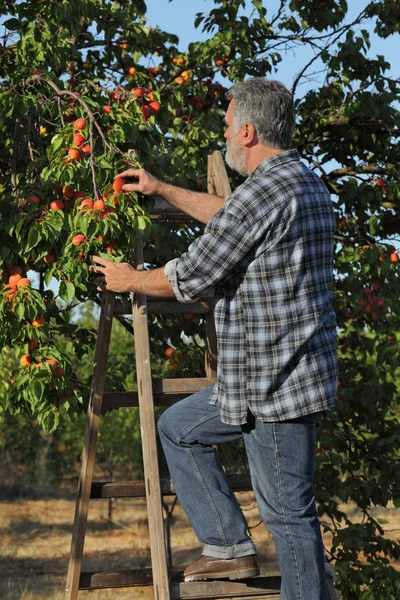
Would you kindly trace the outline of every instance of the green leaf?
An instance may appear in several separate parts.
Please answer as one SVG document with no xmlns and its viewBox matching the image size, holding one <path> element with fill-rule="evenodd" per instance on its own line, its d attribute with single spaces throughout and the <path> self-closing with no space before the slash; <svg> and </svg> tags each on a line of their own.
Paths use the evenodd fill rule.
<svg viewBox="0 0 400 600">
<path fill-rule="evenodd" d="M 43 383 L 36 379 L 35 379 L 30 386 L 31 395 L 38 401 L 41 401 L 44 393 L 44 387 Z"/>
<path fill-rule="evenodd" d="M 103 158 L 99 158 L 101 159 L 97 163 L 99 167 L 103 169 L 112 170 L 114 169 L 113 165 L 111 164 Z"/>
<path fill-rule="evenodd" d="M 40 236 L 38 230 L 33 226 L 30 230 L 28 234 L 27 242 L 25 247 L 25 251 L 28 252 L 35 247 L 38 243 L 40 239 Z"/>
<path fill-rule="evenodd" d="M 147 226 L 147 222 L 146 219 L 140 216 L 138 216 L 136 220 L 138 230 L 145 230 Z"/>
<path fill-rule="evenodd" d="M 59 291 L 59 295 L 63 301 L 69 302 L 74 296 L 75 294 L 75 287 L 73 283 L 68 281 L 63 281 L 60 284 Z"/>
<path fill-rule="evenodd" d="M 11 31 L 16 31 L 18 30 L 20 26 L 20 22 L 19 20 L 15 18 L 11 18 L 3 23 L 3 27 L 4 26 Z"/>
</svg>

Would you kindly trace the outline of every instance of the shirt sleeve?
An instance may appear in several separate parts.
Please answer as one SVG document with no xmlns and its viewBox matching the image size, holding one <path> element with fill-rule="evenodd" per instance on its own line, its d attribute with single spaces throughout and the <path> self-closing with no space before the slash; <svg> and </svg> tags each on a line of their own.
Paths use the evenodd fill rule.
<svg viewBox="0 0 400 600">
<path fill-rule="evenodd" d="M 178 300 L 182 302 L 192 302 L 209 295 L 212 289 L 225 278 L 229 278 L 239 265 L 242 259 L 246 256 L 256 243 L 259 232 L 250 227 L 246 219 L 240 219 L 231 213 L 223 207 L 208 223 L 203 233 L 189 246 L 188 251 L 179 258 L 173 260 L 166 264 L 164 271 L 172 286 Z"/>
</svg>

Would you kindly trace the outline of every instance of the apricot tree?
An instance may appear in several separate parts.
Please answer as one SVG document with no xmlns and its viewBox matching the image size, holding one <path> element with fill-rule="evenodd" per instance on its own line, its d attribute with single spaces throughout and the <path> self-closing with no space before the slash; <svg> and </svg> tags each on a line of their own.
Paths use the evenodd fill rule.
<svg viewBox="0 0 400 600">
<path fill-rule="evenodd" d="M 335 563 L 344 597 L 383 600 L 400 596 L 399 578 L 391 563 L 400 558 L 399 544 L 385 532 L 385 522 L 375 517 L 374 506 L 400 506 L 398 473 L 400 429 L 398 416 L 399 232 L 400 225 L 398 80 L 390 76 L 390 64 L 370 43 L 370 31 L 384 39 L 400 32 L 400 8 L 395 0 L 365 0 L 349 13 L 346 0 L 282 0 L 273 7 L 261 0 L 215 0 L 214 10 L 195 19 L 208 37 L 181 50 L 177 37 L 147 25 L 143 1 L 73 0 L 62 2 L 39 0 L 28 2 L 1 1 L 4 33 L 0 53 L 1 148 L 0 153 L 0 259 L 3 273 L 0 337 L 10 376 L 3 384 L 6 410 L 32 412 L 47 430 L 57 429 L 60 413 L 73 417 L 81 411 L 87 389 L 72 366 L 94 346 L 94 331 L 70 321 L 71 308 L 89 299 L 99 302 L 98 294 L 88 275 L 88 264 L 93 253 L 125 261 L 140 232 L 147 236 L 146 262 L 155 267 L 180 254 L 200 230 L 196 224 L 150 224 L 148 200 L 112 188 L 115 174 L 137 164 L 178 185 L 205 190 L 206 155 L 210 149 L 221 148 L 226 86 L 248 76 L 280 77 L 280 68 L 286 54 L 311 49 L 291 85 L 299 117 L 294 142 L 304 160 L 321 176 L 330 191 L 337 216 L 335 305 L 338 316 L 340 376 L 336 409 L 328 415 L 320 429 L 316 479 L 319 507 L 325 530 L 333 534 L 327 557 Z M 185 349 L 180 336 L 182 330 L 194 339 L 204 324 L 163 318 L 152 326 L 152 338 L 173 375 L 198 371 L 201 359 L 185 360 L 185 355 L 199 357 L 201 343 Z M 352 501 L 359 510 L 353 519 L 343 506 Z M 302 95 L 302 84 L 312 78 L 316 83 Z M 166 358 L 167 338 L 176 350 Z"/>
</svg>

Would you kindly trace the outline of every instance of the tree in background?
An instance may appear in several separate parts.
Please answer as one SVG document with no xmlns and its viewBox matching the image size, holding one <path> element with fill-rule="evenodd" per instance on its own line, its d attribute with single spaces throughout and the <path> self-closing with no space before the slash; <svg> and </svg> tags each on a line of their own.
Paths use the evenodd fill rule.
<svg viewBox="0 0 400 600">
<path fill-rule="evenodd" d="M 0 227 L 3 276 L 0 336 L 6 361 L 17 362 L 9 381 L 4 382 L 4 409 L 16 414 L 31 413 L 45 429 L 56 431 L 61 418 L 78 418 L 87 397 L 87 381 L 76 365 L 93 351 L 93 327 L 73 324 L 69 316 L 72 307 L 98 297 L 87 271 L 92 253 L 125 261 L 140 232 L 147 236 L 147 264 L 155 267 L 180 254 L 201 228 L 182 224 L 150 224 L 148 200 L 112 189 L 114 175 L 128 166 L 140 165 L 177 185 L 204 190 L 207 152 L 222 144 L 222 115 L 226 108 L 225 87 L 248 76 L 279 77 L 279 68 L 286 52 L 309 47 L 314 55 L 299 68 L 292 87 L 299 117 L 294 141 L 302 157 L 317 171 L 331 192 L 337 217 L 335 298 L 340 336 L 340 380 L 336 410 L 331 412 L 320 429 L 316 481 L 320 512 L 324 527 L 333 533 L 327 552 L 340 576 L 339 584 L 345 598 L 386 600 L 400 596 L 399 576 L 389 563 L 400 559 L 399 543 L 385 535 L 384 524 L 373 517 L 373 506 L 400 505 L 398 474 L 400 437 L 398 392 L 399 252 L 399 115 L 395 105 L 399 98 L 399 82 L 388 75 L 389 63 L 369 46 L 370 29 L 383 39 L 400 31 L 399 3 L 392 1 L 360 1 L 359 13 L 349 18 L 346 0 L 281 0 L 273 13 L 259 0 L 215 0 L 215 8 L 207 15 L 198 14 L 196 22 L 209 35 L 206 41 L 191 43 L 187 50 L 179 49 L 177 37 L 146 25 L 144 2 L 94 0 L 61 2 L 38 1 L 32 2 L 1 2 L 6 31 L 0 51 L 1 136 L 0 163 Z M 170 374 L 188 374 L 192 362 L 184 358 L 201 354 L 201 342 L 185 346 L 179 335 L 182 329 L 193 336 L 203 324 L 159 318 L 152 325 L 152 336 L 163 360 L 168 338 L 175 349 Z M 301 84 L 315 77 L 315 71 L 324 72 L 322 84 L 301 96 Z M 358 511 L 351 519 L 340 504 L 354 501 Z M 38 285 L 32 285 L 25 275 L 37 272 Z M 48 288 L 53 280 L 59 283 L 57 294 Z M 200 357 L 191 372 L 200 368 Z"/>
</svg>

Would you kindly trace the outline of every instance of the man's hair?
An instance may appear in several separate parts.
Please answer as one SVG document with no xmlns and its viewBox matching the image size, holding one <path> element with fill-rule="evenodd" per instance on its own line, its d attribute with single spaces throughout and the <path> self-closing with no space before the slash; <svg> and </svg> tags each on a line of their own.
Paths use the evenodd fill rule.
<svg viewBox="0 0 400 600">
<path fill-rule="evenodd" d="M 295 122 L 295 115 L 292 95 L 286 87 L 278 81 L 261 78 L 252 78 L 242 82 L 234 84 L 227 93 L 227 99 L 234 100 L 233 115 L 233 127 L 236 134 L 245 123 L 253 124 L 260 140 L 264 145 L 285 150 L 291 147 L 292 138 Z"/>
</svg>

